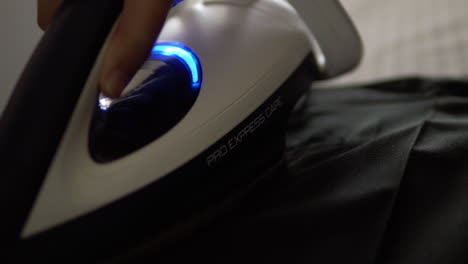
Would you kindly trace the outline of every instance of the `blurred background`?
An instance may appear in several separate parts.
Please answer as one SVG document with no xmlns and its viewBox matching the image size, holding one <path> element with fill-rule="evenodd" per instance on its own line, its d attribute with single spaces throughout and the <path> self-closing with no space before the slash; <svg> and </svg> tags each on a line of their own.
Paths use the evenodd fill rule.
<svg viewBox="0 0 468 264">
<path fill-rule="evenodd" d="M 356 71 L 331 82 L 343 84 L 393 78 L 402 76 L 419 75 L 438 77 L 467 78 L 468 69 L 468 0 L 394 0 L 390 1 L 376 0 L 353 0 L 351 1 L 341 1 L 352 17 L 362 35 L 365 47 L 365 56 L 360 66 Z M 0 31 L 1 35 L 0 50 L 2 58 L 0 62 L 0 112 L 2 112 L 9 95 L 23 67 L 42 33 L 36 24 L 36 1 L 24 0 L 1 0 L 0 5 Z"/>
<path fill-rule="evenodd" d="M 26 62 L 38 41 L 41 35 L 41 31 L 36 23 L 36 0 L 2 0 L 0 3 L 0 34 L 1 38 L 0 45 L 0 113 L 2 112 L 15 83 Z"/>
<path fill-rule="evenodd" d="M 468 0 L 394 0 L 390 1 L 378 0 L 342 0 L 341 2 L 349 12 L 363 38 L 365 53 L 361 66 L 354 72 L 339 79 L 340 83 L 357 82 L 385 79 L 415 75 L 422 75 L 426 77 L 436 77 L 468 78 Z"/>
</svg>

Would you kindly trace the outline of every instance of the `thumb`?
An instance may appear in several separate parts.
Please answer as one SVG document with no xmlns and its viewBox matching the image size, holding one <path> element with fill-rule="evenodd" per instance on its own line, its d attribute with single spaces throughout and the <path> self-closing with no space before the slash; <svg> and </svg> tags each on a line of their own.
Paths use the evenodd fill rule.
<svg viewBox="0 0 468 264">
<path fill-rule="evenodd" d="M 101 74 L 99 82 L 100 88 L 105 95 L 114 98 L 119 97 L 122 91 L 147 57 L 163 25 L 172 4 L 173 0 L 125 0 L 123 10 L 118 23 L 109 41 L 108 47 L 104 56 Z"/>
</svg>

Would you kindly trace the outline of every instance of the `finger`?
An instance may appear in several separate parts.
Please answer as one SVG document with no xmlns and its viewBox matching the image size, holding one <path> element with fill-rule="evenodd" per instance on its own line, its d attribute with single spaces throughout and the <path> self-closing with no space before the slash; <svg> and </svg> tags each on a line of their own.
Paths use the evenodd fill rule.
<svg viewBox="0 0 468 264">
<path fill-rule="evenodd" d="M 60 5 L 62 4 L 63 0 L 38 0 L 37 5 L 38 3 L 37 14 L 37 20 L 39 27 L 44 31 L 53 20 Z"/>
<path fill-rule="evenodd" d="M 99 83 L 102 91 L 105 95 L 114 98 L 118 97 L 132 77 L 147 57 L 162 27 L 173 0 L 125 0 L 124 7 L 117 26 L 111 37 L 104 59 Z"/>
</svg>

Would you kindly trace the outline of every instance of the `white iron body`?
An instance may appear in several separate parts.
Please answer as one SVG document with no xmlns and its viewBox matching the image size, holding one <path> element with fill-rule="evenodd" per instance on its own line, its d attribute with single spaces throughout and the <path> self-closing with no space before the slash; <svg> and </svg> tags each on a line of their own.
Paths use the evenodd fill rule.
<svg viewBox="0 0 468 264">
<path fill-rule="evenodd" d="M 98 79 L 102 56 L 106 48 L 105 40 L 122 7 L 122 1 L 112 0 L 64 1 L 63 8 L 44 36 L 26 67 L 0 120 L 0 156 L 3 161 L 2 174 L 5 184 L 0 195 L 0 209 L 8 213 L 0 219 L 0 248 L 15 262 L 42 259 L 57 262 L 76 255 L 75 261 L 85 261 L 119 252 L 130 243 L 150 238 L 164 239 L 164 234 L 180 232 L 180 225 L 194 225 L 206 215 L 214 217 L 229 204 L 258 183 L 264 175 L 283 164 L 285 126 L 291 109 L 313 80 L 331 78 L 349 71 L 358 64 L 362 54 L 361 42 L 357 32 L 340 4 L 334 0 L 186 0 L 173 9 L 154 48 L 161 47 L 165 43 L 179 43 L 195 53 L 201 67 L 203 81 L 197 90 L 180 90 L 189 79 L 170 61 L 151 55 L 124 91 L 124 98 L 111 105 L 108 112 L 98 112 Z M 152 99 L 144 104 L 136 103 L 130 110 L 151 117 L 168 114 L 160 119 L 141 119 L 138 130 L 126 123 L 138 114 L 122 121 L 125 131 L 147 132 L 152 137 L 131 151 L 112 160 L 100 161 L 93 151 L 94 142 L 108 142 L 93 133 L 107 124 L 96 122 L 112 115 L 112 106 L 130 102 L 126 98 Z M 124 140 L 137 138 L 130 132 Z M 150 82 L 155 90 L 145 90 Z M 4 259 L 0 252 L 0 263 Z"/>
<path fill-rule="evenodd" d="M 321 17 L 311 22 L 314 26 L 323 25 L 317 32 L 312 32 L 290 3 L 282 0 L 192 0 L 184 2 L 173 10 L 157 42 L 179 42 L 189 47 L 198 54 L 203 66 L 204 80 L 196 103 L 182 121 L 167 133 L 149 145 L 128 156 L 109 164 L 98 164 L 90 157 L 87 147 L 89 126 L 95 101 L 99 64 L 96 65 L 89 79 L 52 165 L 22 233 L 25 238 L 90 212 L 127 195 L 167 175 L 206 149 L 235 127 L 265 101 L 292 73 L 311 51 L 315 54 L 316 62 L 327 78 L 350 70 L 357 65 L 361 52 L 360 43 L 349 29 L 347 18 L 336 1 L 324 0 L 313 1 L 312 7 L 302 12 L 313 18 Z M 343 49 L 340 54 L 334 54 L 329 60 L 323 50 L 338 45 Z M 143 78 L 154 71 L 146 67 L 137 74 L 137 78 Z M 338 36 L 349 39 L 339 39 L 332 29 L 341 27 L 345 35 Z M 321 14 L 319 9 L 312 9 L 321 6 L 331 15 Z M 324 41 L 316 39 L 314 35 L 322 36 Z M 345 51 L 349 46 L 353 50 Z M 137 79 L 130 84 L 135 85 Z"/>
</svg>

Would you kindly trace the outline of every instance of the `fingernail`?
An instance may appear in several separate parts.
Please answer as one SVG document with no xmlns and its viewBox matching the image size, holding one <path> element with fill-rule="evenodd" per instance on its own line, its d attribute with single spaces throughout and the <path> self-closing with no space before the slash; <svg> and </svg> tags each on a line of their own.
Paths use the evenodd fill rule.
<svg viewBox="0 0 468 264">
<path fill-rule="evenodd" d="M 102 92 L 107 96 L 112 98 L 116 98 L 119 97 L 123 89 L 124 89 L 130 79 L 127 73 L 117 70 L 112 72 L 107 76 L 109 77 L 104 80 L 102 87 Z"/>
</svg>

